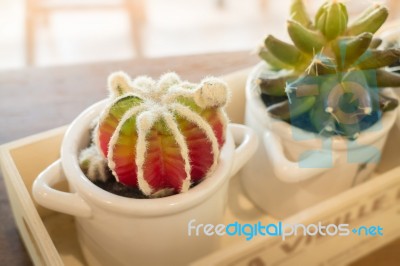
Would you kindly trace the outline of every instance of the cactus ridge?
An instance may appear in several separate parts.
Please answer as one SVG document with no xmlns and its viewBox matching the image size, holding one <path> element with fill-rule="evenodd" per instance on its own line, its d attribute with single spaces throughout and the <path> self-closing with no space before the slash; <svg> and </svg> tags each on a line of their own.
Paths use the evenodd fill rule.
<svg viewBox="0 0 400 266">
<path fill-rule="evenodd" d="M 382 94 L 378 89 L 385 87 L 400 87 L 400 75 L 390 71 L 387 67 L 400 59 L 400 49 L 395 48 L 385 49 L 378 48 L 383 41 L 372 36 L 383 24 L 388 16 L 388 9 L 378 3 L 367 9 L 350 24 L 346 6 L 342 1 L 334 0 L 327 0 L 318 10 L 313 21 L 309 18 L 302 0 L 292 0 L 287 28 L 292 43 L 284 42 L 268 34 L 258 54 L 267 64 L 269 73 L 273 75 L 259 77 L 254 80 L 255 84 L 268 99 L 267 102 L 275 102 L 266 109 L 273 117 L 291 122 L 301 117 L 309 116 L 312 125 L 306 126 L 310 131 L 339 134 L 352 139 L 359 135 L 360 131 L 372 125 L 377 120 L 370 119 L 369 126 L 363 122 L 363 118 L 375 116 L 380 117 L 380 113 L 392 110 L 397 107 L 398 101 Z M 310 92 L 310 84 L 304 84 L 305 81 L 314 79 L 317 89 L 307 96 L 304 92 Z M 287 100 L 276 103 L 277 98 L 286 96 Z M 352 117 L 347 113 L 352 110 Z M 347 111 L 341 111 L 344 106 Z"/>
</svg>

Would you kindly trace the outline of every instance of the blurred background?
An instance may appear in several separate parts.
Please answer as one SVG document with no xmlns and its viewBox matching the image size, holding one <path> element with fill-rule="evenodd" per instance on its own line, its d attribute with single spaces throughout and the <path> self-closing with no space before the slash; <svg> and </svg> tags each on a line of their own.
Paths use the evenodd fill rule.
<svg viewBox="0 0 400 266">
<path fill-rule="evenodd" d="M 285 21 L 290 0 L 246 0 L 94 0 L 0 0 L 0 70 L 20 68 L 75 64 L 93 62 L 127 60 L 139 57 L 153 57 L 241 50 L 254 50 L 267 34 L 271 33 L 285 38 Z M 373 1 L 344 0 L 349 4 L 350 14 L 359 12 Z M 380 0 L 390 6 L 392 19 L 397 16 L 397 0 Z M 310 13 L 314 13 L 316 7 L 324 0 L 306 0 Z"/>
</svg>

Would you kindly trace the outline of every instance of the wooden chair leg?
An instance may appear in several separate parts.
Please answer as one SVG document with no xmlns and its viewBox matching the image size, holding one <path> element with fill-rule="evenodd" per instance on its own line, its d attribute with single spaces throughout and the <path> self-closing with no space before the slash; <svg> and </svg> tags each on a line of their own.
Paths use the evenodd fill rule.
<svg viewBox="0 0 400 266">
<path fill-rule="evenodd" d="M 145 2 L 144 0 L 127 0 L 126 3 L 127 10 L 128 10 L 131 23 L 131 30 L 133 46 L 135 52 L 137 57 L 143 57 L 142 35 L 143 27 L 147 20 Z"/>
<path fill-rule="evenodd" d="M 259 0 L 260 8 L 260 10 L 265 11 L 267 7 L 267 0 Z"/>
<path fill-rule="evenodd" d="M 226 5 L 226 4 L 225 0 L 217 0 L 217 7 L 221 9 L 224 9 Z"/>
<path fill-rule="evenodd" d="M 33 4 L 31 0 L 26 0 L 26 4 L 25 25 L 25 56 L 26 66 L 30 66 L 34 65 L 35 61 L 35 23 L 35 10 Z"/>
<path fill-rule="evenodd" d="M 390 19 L 392 20 L 396 20 L 399 13 L 400 5 L 399 0 L 387 0 L 387 4 L 386 4 L 390 12 Z"/>
</svg>

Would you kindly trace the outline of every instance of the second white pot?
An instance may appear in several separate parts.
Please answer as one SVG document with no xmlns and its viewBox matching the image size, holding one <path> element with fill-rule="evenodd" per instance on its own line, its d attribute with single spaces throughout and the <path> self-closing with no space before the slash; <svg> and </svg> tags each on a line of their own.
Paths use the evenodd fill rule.
<svg viewBox="0 0 400 266">
<path fill-rule="evenodd" d="M 258 77 L 264 66 L 260 63 L 250 75 L 246 85 L 246 103 L 245 124 L 254 129 L 262 142 L 251 160 L 243 168 L 242 183 L 249 198 L 261 209 L 277 218 L 285 218 L 301 210 L 348 189 L 357 184 L 365 181 L 370 177 L 378 162 L 388 134 L 396 119 L 398 112 L 394 111 L 385 113 L 380 121 L 362 133 L 356 141 L 350 141 L 341 137 L 323 138 L 315 134 L 292 126 L 285 122 L 274 119 L 270 117 L 260 97 L 258 86 L 255 82 L 254 77 Z M 386 90 L 387 94 L 392 97 L 396 97 L 392 90 Z"/>
</svg>

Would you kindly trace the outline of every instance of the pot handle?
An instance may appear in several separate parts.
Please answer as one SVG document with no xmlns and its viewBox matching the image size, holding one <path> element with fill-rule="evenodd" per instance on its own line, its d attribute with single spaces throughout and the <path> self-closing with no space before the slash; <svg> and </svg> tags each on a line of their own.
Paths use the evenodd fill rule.
<svg viewBox="0 0 400 266">
<path fill-rule="evenodd" d="M 92 213 L 90 206 L 76 193 L 65 192 L 54 189 L 52 186 L 57 183 L 65 179 L 61 165 L 61 160 L 59 159 L 53 163 L 42 172 L 39 175 L 34 182 L 32 187 L 32 191 L 34 199 L 41 205 L 49 209 L 68 214 L 75 216 L 84 217 L 90 217 Z"/>
<path fill-rule="evenodd" d="M 336 163 L 337 159 L 333 152 L 320 151 L 312 153 L 303 157 L 299 162 L 293 162 L 286 157 L 280 138 L 268 130 L 264 135 L 264 147 L 271 163 L 275 176 L 282 181 L 288 183 L 295 183 L 307 180 L 319 175 L 323 174 L 331 169 Z M 321 167 L 300 167 L 303 165 L 309 165 L 316 160 L 321 166 Z M 322 166 L 327 166 L 323 169 Z"/>
<path fill-rule="evenodd" d="M 246 126 L 238 124 L 229 124 L 228 126 L 230 131 L 232 134 L 234 141 L 236 145 L 236 148 L 234 152 L 234 156 L 231 170 L 230 175 L 231 177 L 237 174 L 237 173 L 243 166 L 252 156 L 255 152 L 258 146 L 258 138 L 254 131 L 250 128 Z"/>
</svg>

